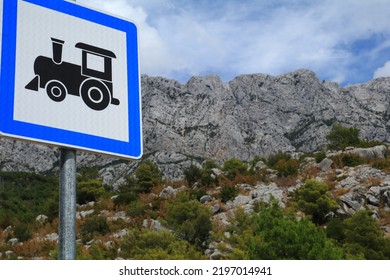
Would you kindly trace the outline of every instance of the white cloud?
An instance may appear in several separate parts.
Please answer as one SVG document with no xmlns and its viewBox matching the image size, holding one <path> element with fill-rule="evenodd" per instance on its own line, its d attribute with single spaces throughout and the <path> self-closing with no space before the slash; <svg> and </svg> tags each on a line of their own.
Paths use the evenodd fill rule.
<svg viewBox="0 0 390 280">
<path fill-rule="evenodd" d="M 356 40 L 368 40 L 373 35 L 382 35 L 389 39 L 388 20 L 390 13 L 387 0 L 322 0 L 318 1 L 298 0 L 293 1 L 279 0 L 268 1 L 264 0 L 252 0 L 238 1 L 234 0 L 214 1 L 199 0 L 195 1 L 169 0 L 162 1 L 158 0 L 77 0 L 79 2 L 94 6 L 102 10 L 135 20 L 140 29 L 141 69 L 142 73 L 165 76 L 170 78 L 185 77 L 210 73 L 221 75 L 224 80 L 229 80 L 240 74 L 261 72 L 275 75 L 301 68 L 308 68 L 314 71 L 323 79 L 329 79 L 339 82 L 346 82 L 352 76 L 371 71 L 368 75 L 370 79 L 374 69 L 368 67 L 370 62 L 378 58 L 380 53 L 389 46 L 381 41 L 376 46 L 359 53 L 354 49 Z"/>
<path fill-rule="evenodd" d="M 120 0 L 114 0 L 110 1 L 100 0 L 78 0 L 78 2 L 102 11 L 108 13 L 125 18 L 135 23 L 139 29 L 140 67 L 142 73 L 146 73 L 152 75 L 161 75 L 166 70 L 172 59 L 168 49 L 167 42 L 161 38 L 159 31 L 147 22 L 148 15 L 142 7 L 136 7 L 130 4 L 132 1 Z"/>
<path fill-rule="evenodd" d="M 373 79 L 377 78 L 382 77 L 390 77 L 390 61 L 387 61 L 384 65 L 376 70 L 375 70 Z"/>
</svg>

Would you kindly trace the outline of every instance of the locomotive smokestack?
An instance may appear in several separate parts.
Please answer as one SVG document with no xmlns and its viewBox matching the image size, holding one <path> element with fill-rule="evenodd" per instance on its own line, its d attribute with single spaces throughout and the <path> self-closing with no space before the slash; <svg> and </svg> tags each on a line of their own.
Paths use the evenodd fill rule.
<svg viewBox="0 0 390 280">
<path fill-rule="evenodd" d="M 62 50 L 64 42 L 64 41 L 58 39 L 52 38 L 51 37 L 52 42 L 53 54 L 53 58 L 52 58 L 54 63 L 59 64 L 62 62 Z"/>
</svg>

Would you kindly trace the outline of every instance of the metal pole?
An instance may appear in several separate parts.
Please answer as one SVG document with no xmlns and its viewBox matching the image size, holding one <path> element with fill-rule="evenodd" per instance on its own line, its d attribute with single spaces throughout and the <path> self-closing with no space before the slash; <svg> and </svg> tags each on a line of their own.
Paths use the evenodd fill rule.
<svg viewBox="0 0 390 280">
<path fill-rule="evenodd" d="M 60 260 L 74 260 L 76 257 L 76 151 L 68 149 L 62 148 L 60 156 L 60 183 L 59 206 L 59 247 L 58 256 Z"/>
<path fill-rule="evenodd" d="M 59 204 L 59 241 L 58 258 L 61 260 L 74 260 L 76 257 L 76 151 L 70 149 L 60 148 L 60 181 Z"/>
</svg>

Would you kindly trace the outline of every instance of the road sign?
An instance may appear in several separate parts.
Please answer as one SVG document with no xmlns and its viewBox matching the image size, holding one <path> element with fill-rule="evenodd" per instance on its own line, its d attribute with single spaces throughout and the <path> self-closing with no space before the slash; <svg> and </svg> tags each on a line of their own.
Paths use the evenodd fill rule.
<svg viewBox="0 0 390 280">
<path fill-rule="evenodd" d="M 142 154 L 141 104 L 137 29 L 134 23 L 86 7 L 73 2 L 58 0 L 0 0 L 2 7 L 2 27 L 0 87 L 0 135 L 9 137 L 127 158 L 139 158 Z"/>
</svg>

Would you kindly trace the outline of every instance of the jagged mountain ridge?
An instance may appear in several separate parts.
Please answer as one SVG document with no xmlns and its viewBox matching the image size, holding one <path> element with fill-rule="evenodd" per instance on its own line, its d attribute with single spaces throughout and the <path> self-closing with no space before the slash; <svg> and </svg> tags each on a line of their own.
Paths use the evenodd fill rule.
<svg viewBox="0 0 390 280">
<path fill-rule="evenodd" d="M 182 168 L 206 158 L 222 161 L 232 157 L 249 160 L 256 156 L 267 156 L 279 150 L 294 152 L 298 151 L 307 152 L 316 151 L 326 144 L 325 136 L 334 122 L 360 128 L 362 138 L 390 142 L 389 112 L 390 90 L 390 78 L 381 78 L 370 81 L 364 84 L 342 87 L 335 83 L 319 80 L 313 72 L 305 69 L 301 69 L 293 72 L 278 76 L 260 74 L 242 75 L 225 84 L 217 75 L 193 77 L 185 84 L 161 77 L 151 77 L 143 75 L 141 80 L 143 113 L 144 155 L 158 163 L 167 177 L 180 177 Z M 0 146 L 2 170 L 26 170 L 40 172 L 56 169 L 58 165 L 58 154 L 55 149 L 3 139 Z M 102 169 L 102 174 L 108 183 L 116 182 L 126 173 L 132 170 L 137 163 L 123 161 L 107 157 L 80 152 L 78 156 L 79 165 L 99 165 Z"/>
<path fill-rule="evenodd" d="M 223 83 L 218 76 L 193 77 L 184 86 L 172 80 L 144 76 L 142 81 L 144 109 L 145 146 L 147 151 L 165 150 L 218 159 L 237 157 L 244 160 L 249 160 L 255 155 L 267 156 L 279 150 L 290 151 L 314 151 L 326 144 L 324 135 L 328 132 L 332 123 L 337 122 L 347 125 L 359 127 L 364 138 L 386 141 L 389 137 L 387 113 L 390 90 L 390 79 L 384 78 L 371 81 L 365 84 L 342 88 L 334 83 L 319 81 L 313 72 L 304 69 L 276 77 L 260 74 L 239 76 L 228 83 Z"/>
</svg>

